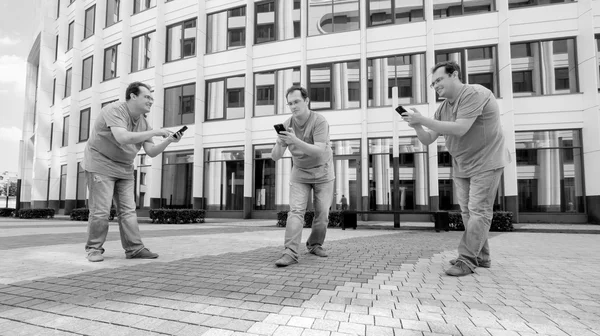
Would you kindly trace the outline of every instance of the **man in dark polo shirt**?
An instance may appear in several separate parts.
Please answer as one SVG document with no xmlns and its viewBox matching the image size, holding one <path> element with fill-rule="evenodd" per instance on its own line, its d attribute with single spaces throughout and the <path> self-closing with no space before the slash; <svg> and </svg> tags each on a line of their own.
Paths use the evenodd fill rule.
<svg viewBox="0 0 600 336">
<path fill-rule="evenodd" d="M 437 63 L 432 71 L 434 80 L 431 85 L 440 97 L 445 99 L 440 105 L 432 119 L 423 116 L 415 109 L 404 114 L 403 119 L 416 130 L 417 136 L 423 144 L 428 145 L 435 141 L 439 135 L 444 135 L 447 149 L 452 156 L 453 164 L 453 177 L 457 197 L 461 210 L 465 231 L 458 247 L 458 258 L 451 260 L 452 267 L 445 272 L 450 276 L 461 276 L 471 274 L 476 267 L 490 268 L 491 264 L 488 234 L 493 213 L 493 206 L 503 170 L 509 159 L 501 124 L 498 104 L 492 92 L 483 86 L 463 84 L 460 77 L 461 72 L 458 63 L 451 61 Z"/>
<path fill-rule="evenodd" d="M 88 238 L 85 248 L 90 262 L 103 261 L 104 248 L 102 247 L 106 239 L 109 227 L 108 220 L 112 199 L 116 207 L 122 245 L 125 250 L 126 258 L 152 259 L 157 258 L 158 254 L 150 252 L 142 243 L 137 220 L 134 192 L 134 169 L 133 162 L 142 145 L 147 155 L 154 157 L 163 152 L 170 143 L 179 141 L 182 135 L 163 129 L 153 130 L 144 116 L 150 111 L 154 99 L 149 86 L 140 82 L 134 82 L 129 85 L 126 91 L 126 102 L 115 102 L 104 107 L 95 121 L 84 152 L 83 168 L 86 172 L 89 194 L 89 205 Z M 156 146 L 152 138 L 160 136 L 166 139 Z"/>
</svg>

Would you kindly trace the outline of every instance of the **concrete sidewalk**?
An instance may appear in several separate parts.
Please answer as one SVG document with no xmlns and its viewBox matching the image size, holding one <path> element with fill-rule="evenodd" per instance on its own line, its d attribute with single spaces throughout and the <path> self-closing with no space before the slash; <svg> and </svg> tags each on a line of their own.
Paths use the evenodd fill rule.
<svg viewBox="0 0 600 336">
<path fill-rule="evenodd" d="M 209 221 L 204 224 L 182 225 L 140 224 L 146 247 L 161 255 L 158 260 L 126 260 L 121 247 L 116 223 L 111 223 L 104 263 L 88 263 L 85 257 L 85 223 L 60 220 L 25 221 L 16 219 L 0 219 L 0 335 L 291 335 L 321 336 L 360 335 L 474 335 L 478 336 L 529 335 L 600 335 L 600 246 L 597 234 L 527 232 L 491 233 L 490 240 L 493 260 L 491 269 L 477 269 L 477 274 L 459 278 L 448 277 L 442 272 L 448 267 L 462 233 L 415 230 L 374 229 L 360 224 L 357 230 L 329 229 L 325 247 L 331 256 L 325 259 L 304 253 L 300 263 L 286 268 L 277 268 L 272 264 L 281 254 L 284 229 L 276 227 L 274 221 Z M 304 229 L 303 241 L 311 230 Z"/>
</svg>

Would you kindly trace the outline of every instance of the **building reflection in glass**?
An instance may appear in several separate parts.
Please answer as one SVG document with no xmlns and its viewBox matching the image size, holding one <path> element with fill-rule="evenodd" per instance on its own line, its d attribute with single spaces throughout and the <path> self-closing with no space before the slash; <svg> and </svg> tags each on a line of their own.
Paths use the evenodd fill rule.
<svg viewBox="0 0 600 336">
<path fill-rule="evenodd" d="M 206 210 L 243 210 L 244 166 L 244 146 L 229 147 L 205 149 L 205 172 L 204 195 L 206 199 Z"/>
</svg>

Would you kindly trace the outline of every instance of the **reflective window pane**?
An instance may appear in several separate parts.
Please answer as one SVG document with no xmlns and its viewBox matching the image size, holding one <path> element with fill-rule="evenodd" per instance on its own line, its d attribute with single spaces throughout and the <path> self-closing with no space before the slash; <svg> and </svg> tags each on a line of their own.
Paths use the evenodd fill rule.
<svg viewBox="0 0 600 336">
<path fill-rule="evenodd" d="M 239 147 L 217 148 L 205 149 L 205 171 L 204 196 L 206 199 L 206 210 L 243 210 L 244 192 L 244 146 Z"/>
<path fill-rule="evenodd" d="M 300 68 L 291 68 L 259 73 L 255 73 L 255 97 L 254 116 L 261 116 L 290 113 L 285 95 L 287 89 L 293 85 L 300 84 Z"/>
<path fill-rule="evenodd" d="M 92 86 L 93 60 L 93 56 L 91 56 L 83 60 L 82 73 L 82 85 L 81 89 L 84 90 Z"/>
<path fill-rule="evenodd" d="M 193 165 L 194 158 L 193 151 L 184 151 L 182 152 L 165 152 L 163 155 L 161 195 L 161 207 L 174 209 L 181 208 L 192 208 Z"/>
<path fill-rule="evenodd" d="M 267 145 L 258 145 L 254 147 L 254 184 L 253 210 L 284 210 L 289 208 L 289 172 L 292 166 L 292 161 L 288 150 L 286 151 L 283 158 L 277 161 L 271 160 L 271 152 L 274 146 L 271 144 Z"/>
<path fill-rule="evenodd" d="M 155 32 L 149 32 L 149 33 L 139 36 L 133 38 L 132 43 L 132 67 L 131 71 L 133 72 L 148 68 L 154 66 L 153 60 L 153 56 L 152 52 L 153 48 Z"/>
<path fill-rule="evenodd" d="M 414 55 L 402 55 L 370 59 L 367 61 L 368 95 L 368 106 L 390 106 L 392 102 L 392 87 L 398 86 L 398 104 L 416 104 L 426 102 L 426 73 L 424 54 L 416 54 Z"/>
<path fill-rule="evenodd" d="M 105 49 L 104 54 L 104 63 L 103 76 L 103 80 L 111 79 L 117 77 L 117 63 L 118 45 L 116 45 Z"/>
<path fill-rule="evenodd" d="M 84 34 L 84 39 L 93 35 L 94 34 L 95 26 L 95 5 L 86 10 L 85 13 Z"/>
<path fill-rule="evenodd" d="M 360 12 L 359 9 L 360 5 L 358 0 L 333 0 L 329 1 L 315 0 L 309 0 L 308 5 L 308 28 L 309 26 L 308 34 L 309 36 L 340 32 L 357 30 L 360 28 L 359 19 Z"/>
</svg>

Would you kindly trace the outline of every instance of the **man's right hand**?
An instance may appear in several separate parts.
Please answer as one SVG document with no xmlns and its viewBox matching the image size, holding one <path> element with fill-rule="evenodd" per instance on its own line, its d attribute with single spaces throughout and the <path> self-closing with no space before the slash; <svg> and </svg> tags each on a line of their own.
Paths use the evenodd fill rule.
<svg viewBox="0 0 600 336">
<path fill-rule="evenodd" d="M 154 136 L 159 136 L 165 138 L 169 137 L 173 132 L 170 131 L 165 129 L 157 129 L 155 130 L 154 131 Z"/>
</svg>

